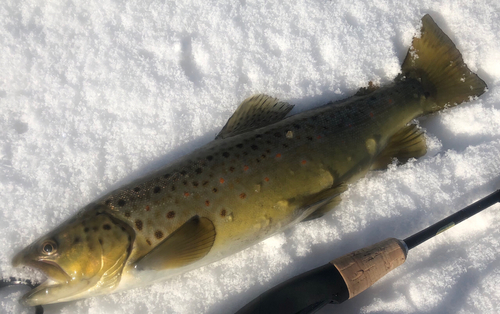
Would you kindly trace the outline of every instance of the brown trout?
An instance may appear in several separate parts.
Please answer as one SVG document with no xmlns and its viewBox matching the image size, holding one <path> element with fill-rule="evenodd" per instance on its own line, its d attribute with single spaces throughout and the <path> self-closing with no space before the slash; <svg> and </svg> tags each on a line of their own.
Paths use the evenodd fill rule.
<svg viewBox="0 0 500 314">
<path fill-rule="evenodd" d="M 25 265 L 41 269 L 49 279 L 25 295 L 22 300 L 29 305 L 56 303 L 105 294 L 143 285 L 194 269 L 235 253 L 299 222 L 320 217 L 338 204 L 342 193 L 348 185 L 372 169 L 383 169 L 396 158 L 402 162 L 410 158 L 418 158 L 426 153 L 425 134 L 411 121 L 417 117 L 469 100 L 484 93 L 487 85 L 467 68 L 457 48 L 427 14 L 422 20 L 421 35 L 415 37 L 402 66 L 401 72 L 389 86 L 363 88 L 353 97 L 285 118 L 293 106 L 265 95 L 256 95 L 243 101 L 214 141 L 184 157 L 89 204 L 68 220 L 27 247 L 13 258 L 13 266 Z"/>
</svg>

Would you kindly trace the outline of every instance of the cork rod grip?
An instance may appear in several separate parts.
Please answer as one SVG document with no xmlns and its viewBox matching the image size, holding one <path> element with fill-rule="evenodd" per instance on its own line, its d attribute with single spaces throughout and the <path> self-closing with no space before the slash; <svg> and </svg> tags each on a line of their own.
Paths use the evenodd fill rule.
<svg viewBox="0 0 500 314">
<path fill-rule="evenodd" d="M 349 291 L 349 299 L 357 295 L 368 288 L 381 278 L 394 269 L 405 262 L 407 250 L 406 245 L 403 241 L 393 238 L 389 238 L 371 246 L 355 251 L 331 261 L 330 263 L 336 267 L 343 278 Z"/>
</svg>

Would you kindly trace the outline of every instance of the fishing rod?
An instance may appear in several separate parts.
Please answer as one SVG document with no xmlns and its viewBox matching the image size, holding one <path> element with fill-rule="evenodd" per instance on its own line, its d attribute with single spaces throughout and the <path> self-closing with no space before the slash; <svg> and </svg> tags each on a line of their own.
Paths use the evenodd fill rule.
<svg viewBox="0 0 500 314">
<path fill-rule="evenodd" d="M 500 201 L 500 189 L 476 202 L 424 229 L 402 240 L 394 238 L 390 238 L 335 259 L 324 265 L 294 277 L 266 291 L 239 310 L 236 314 L 293 313 L 305 314 L 314 313 L 328 304 L 338 304 L 354 297 L 368 288 L 391 271 L 405 262 L 409 250 L 414 248 L 424 242 Z"/>
</svg>

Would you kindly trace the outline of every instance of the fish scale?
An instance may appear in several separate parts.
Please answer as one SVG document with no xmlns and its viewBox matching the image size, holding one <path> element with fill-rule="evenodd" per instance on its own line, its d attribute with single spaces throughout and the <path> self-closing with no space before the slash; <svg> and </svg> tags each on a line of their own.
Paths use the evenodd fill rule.
<svg viewBox="0 0 500 314">
<path fill-rule="evenodd" d="M 320 217 L 337 205 L 348 185 L 364 175 L 371 169 L 383 169 L 396 158 L 401 161 L 422 156 L 426 153 L 425 136 L 411 121 L 419 116 L 461 103 L 484 93 L 486 84 L 467 68 L 455 46 L 427 14 L 422 20 L 421 36 L 415 38 L 402 66 L 402 73 L 388 86 L 363 88 L 353 97 L 285 118 L 293 106 L 266 95 L 255 95 L 243 101 L 213 142 L 154 172 L 106 195 L 85 207 L 73 217 L 37 240 L 14 257 L 13 265 L 23 264 L 38 268 L 52 278 L 25 295 L 22 301 L 29 305 L 61 302 L 114 292 L 155 282 L 207 264 L 239 251 L 299 222 Z"/>
</svg>

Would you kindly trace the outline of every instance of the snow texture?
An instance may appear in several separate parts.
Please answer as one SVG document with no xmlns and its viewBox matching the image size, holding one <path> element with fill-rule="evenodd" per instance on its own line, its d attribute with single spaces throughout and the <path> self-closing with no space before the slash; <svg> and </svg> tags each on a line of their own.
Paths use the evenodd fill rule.
<svg viewBox="0 0 500 314">
<path fill-rule="evenodd" d="M 0 178 L 0 275 L 40 280 L 42 275 L 28 269 L 10 267 L 13 254 L 52 228 L 93 199 L 211 141 L 241 101 L 254 93 L 265 93 L 297 105 L 292 114 L 350 96 L 370 81 L 383 85 L 393 81 L 424 13 L 429 13 L 456 44 L 470 68 L 488 83 L 489 91 L 471 102 L 418 120 L 428 136 L 429 150 L 426 156 L 402 166 L 391 165 L 388 170 L 373 172 L 350 187 L 338 209 L 320 219 L 306 222 L 228 258 L 159 284 L 111 295 L 44 307 L 47 313 L 232 313 L 277 283 L 347 253 L 390 237 L 404 238 L 500 188 L 500 4 L 497 0 L 459 1 L 404 1 L 298 0 L 279 2 L 260 0 L 223 1 L 101 0 L 3 0 L 0 4 Z M 355 299 L 323 308 L 319 313 L 499 313 L 500 302 L 500 205 L 496 205 L 409 252 L 408 261 Z M 16 301 L 27 289 L 11 288 L 1 292 L 0 303 L 3 313 L 32 313 Z"/>
</svg>

